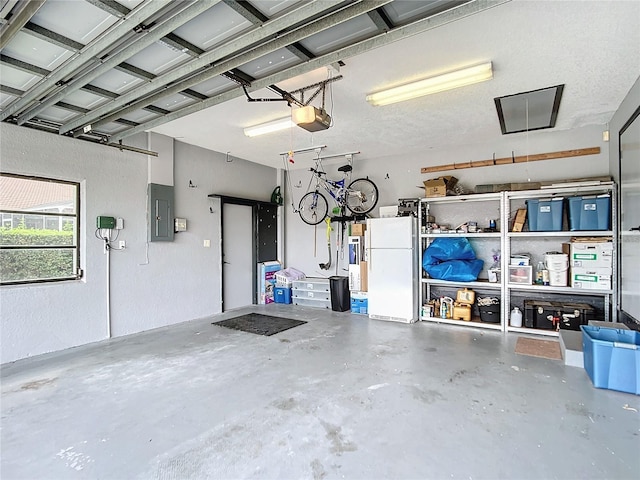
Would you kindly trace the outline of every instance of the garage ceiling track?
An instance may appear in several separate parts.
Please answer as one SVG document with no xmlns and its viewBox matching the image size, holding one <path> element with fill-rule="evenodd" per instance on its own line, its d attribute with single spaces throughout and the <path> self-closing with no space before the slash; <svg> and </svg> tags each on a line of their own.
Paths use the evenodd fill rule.
<svg viewBox="0 0 640 480">
<path fill-rule="evenodd" d="M 323 0 L 242 1 L 232 0 L 80 0 L 72 1 L 0 0 L 0 94 L 1 120 L 96 142 L 112 143 L 192 113 L 244 95 L 243 86 L 250 92 L 276 84 L 323 66 L 339 67 L 343 60 L 408 36 L 474 14 L 503 2 L 476 0 L 466 2 L 441 0 L 421 1 L 384 0 L 339 1 Z"/>
</svg>

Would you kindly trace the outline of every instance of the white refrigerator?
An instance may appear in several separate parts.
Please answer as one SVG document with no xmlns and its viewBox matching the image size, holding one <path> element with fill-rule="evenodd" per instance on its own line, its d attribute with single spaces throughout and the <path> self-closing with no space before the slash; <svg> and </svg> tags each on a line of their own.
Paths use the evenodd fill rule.
<svg viewBox="0 0 640 480">
<path fill-rule="evenodd" d="M 412 323 L 418 320 L 418 256 L 416 219 L 410 216 L 405 217 L 379 218 L 368 219 L 365 234 L 365 250 L 368 272 L 368 307 L 369 317 L 374 319 Z"/>
</svg>

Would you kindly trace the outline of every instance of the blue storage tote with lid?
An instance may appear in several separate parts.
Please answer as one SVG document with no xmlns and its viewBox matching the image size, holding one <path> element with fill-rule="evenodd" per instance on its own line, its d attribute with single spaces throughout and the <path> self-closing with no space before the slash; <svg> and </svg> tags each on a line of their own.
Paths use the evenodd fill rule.
<svg viewBox="0 0 640 480">
<path fill-rule="evenodd" d="M 640 332 L 632 330 L 626 330 L 593 326 L 581 325 L 583 340 L 584 367 L 595 387 L 632 393 L 640 396 Z"/>
<path fill-rule="evenodd" d="M 286 287 L 276 286 L 274 289 L 274 303 L 292 304 L 291 287 Z"/>
<path fill-rule="evenodd" d="M 569 227 L 571 231 L 592 230 L 610 230 L 610 194 L 596 196 L 577 196 L 568 198 L 569 210 Z"/>
<path fill-rule="evenodd" d="M 562 197 L 550 199 L 531 199 L 526 201 L 527 205 L 527 213 L 530 231 L 562 231 L 563 210 L 564 202 Z"/>
</svg>

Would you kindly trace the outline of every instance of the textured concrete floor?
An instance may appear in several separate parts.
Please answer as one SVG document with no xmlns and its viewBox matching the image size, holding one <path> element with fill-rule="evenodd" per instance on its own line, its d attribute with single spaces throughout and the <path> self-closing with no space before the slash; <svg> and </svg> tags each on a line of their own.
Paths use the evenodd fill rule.
<svg viewBox="0 0 640 480">
<path fill-rule="evenodd" d="M 555 361 L 514 354 L 517 335 L 425 323 L 410 325 L 373 321 L 363 316 L 282 305 L 272 305 L 251 310 L 309 320 L 306 324 L 268 338 L 211 325 L 212 319 L 205 319 L 10 364 L 2 367 L 1 478 L 57 479 L 338 478 L 389 479 L 464 478 L 535 478 L 539 479 L 638 478 L 640 470 L 640 397 L 593 388 L 584 370 Z"/>
</svg>

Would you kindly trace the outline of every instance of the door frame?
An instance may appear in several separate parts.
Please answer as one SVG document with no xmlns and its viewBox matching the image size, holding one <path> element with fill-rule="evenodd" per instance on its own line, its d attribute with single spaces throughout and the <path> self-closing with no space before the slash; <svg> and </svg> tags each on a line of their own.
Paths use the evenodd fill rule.
<svg viewBox="0 0 640 480">
<path fill-rule="evenodd" d="M 623 184 L 622 169 L 623 165 L 622 160 L 622 136 L 626 131 L 640 116 L 640 106 L 638 106 L 620 129 L 618 133 L 618 171 L 617 171 L 619 182 L 617 193 L 617 230 L 614 234 L 616 238 L 618 248 L 616 258 L 618 267 L 616 274 L 616 278 L 617 292 L 613 292 L 617 297 L 617 312 L 613 312 L 617 315 L 617 321 L 623 323 L 637 325 L 640 320 L 631 316 L 631 314 L 623 309 L 622 294 L 623 247 L 622 242 L 622 217 L 623 209 L 622 182 Z"/>
<path fill-rule="evenodd" d="M 258 219 L 260 207 L 272 207 L 276 208 L 280 205 L 276 203 L 230 196 L 224 195 L 212 194 L 207 197 L 219 199 L 220 203 L 220 248 L 221 262 L 220 275 L 221 279 L 220 284 L 220 295 L 222 306 L 222 312 L 225 312 L 224 297 L 224 234 L 223 229 L 224 221 L 224 204 L 230 204 L 248 206 L 252 207 L 252 270 L 252 296 L 254 305 L 258 303 L 257 292 L 257 265 L 260 260 L 258 256 L 258 248 L 260 237 L 260 227 Z M 278 240 L 276 235 L 275 243 L 275 250 L 277 255 L 278 247 Z M 276 216 L 276 223 L 278 222 Z"/>
</svg>

